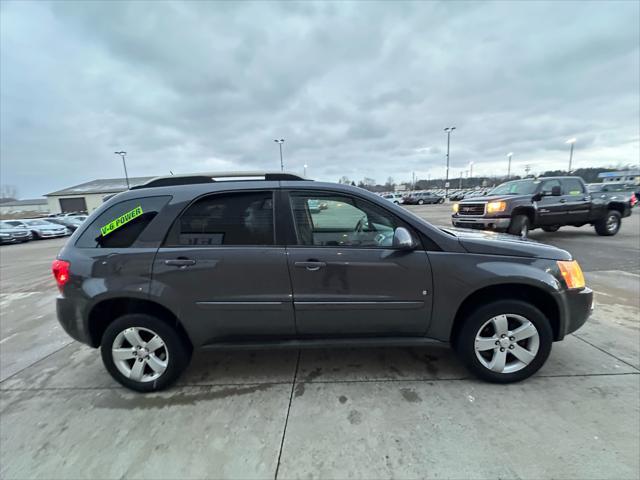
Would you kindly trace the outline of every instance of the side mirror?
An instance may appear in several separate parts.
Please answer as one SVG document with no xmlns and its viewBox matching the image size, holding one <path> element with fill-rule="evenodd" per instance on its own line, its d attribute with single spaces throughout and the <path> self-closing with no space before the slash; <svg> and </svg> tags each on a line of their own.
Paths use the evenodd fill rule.
<svg viewBox="0 0 640 480">
<path fill-rule="evenodd" d="M 401 250 L 411 250 L 415 249 L 415 244 L 413 239 L 410 233 L 405 227 L 399 227 L 395 229 L 393 237 L 392 246 L 393 248 Z"/>
<path fill-rule="evenodd" d="M 561 187 L 557 185 L 556 185 L 552 187 L 551 194 L 553 196 L 561 196 Z"/>
<path fill-rule="evenodd" d="M 542 200 L 543 196 L 543 193 L 541 192 L 537 192 L 532 198 L 532 200 L 537 202 L 538 201 Z"/>
</svg>

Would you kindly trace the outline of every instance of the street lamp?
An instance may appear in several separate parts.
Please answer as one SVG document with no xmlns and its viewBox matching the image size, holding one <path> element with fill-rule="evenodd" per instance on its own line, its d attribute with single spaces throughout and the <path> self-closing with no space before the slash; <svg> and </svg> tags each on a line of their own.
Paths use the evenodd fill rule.
<svg viewBox="0 0 640 480">
<path fill-rule="evenodd" d="M 574 149 L 574 145 L 576 142 L 576 138 L 572 138 L 566 141 L 567 144 L 570 144 L 570 151 L 569 166 L 568 170 L 569 174 L 571 172 L 572 162 L 573 153 Z"/>
<path fill-rule="evenodd" d="M 457 128 L 453 126 L 451 127 L 447 127 L 443 129 L 447 134 L 447 144 L 446 165 L 445 188 L 445 199 L 449 198 L 448 197 L 448 193 L 449 183 L 448 181 L 449 177 L 450 153 L 450 136 L 452 131 Z"/>
<path fill-rule="evenodd" d="M 304 164 L 304 175 L 303 175 L 306 179 L 307 175 L 307 169 L 308 165 L 306 164 Z"/>
<path fill-rule="evenodd" d="M 125 157 L 127 152 L 123 151 L 118 151 L 113 153 L 121 156 L 123 164 L 125 175 L 126 182 L 127 186 L 127 189 L 130 189 L 130 187 L 127 170 Z"/>
<path fill-rule="evenodd" d="M 285 170 L 284 169 L 283 163 L 282 144 L 286 141 L 282 138 L 280 139 L 274 139 L 274 143 L 275 142 L 279 145 L 280 159 L 281 167 L 281 171 Z"/>
<path fill-rule="evenodd" d="M 475 162 L 471 161 L 469 163 L 469 177 L 472 178 L 473 176 L 473 167 L 474 163 Z"/>
<path fill-rule="evenodd" d="M 513 152 L 509 152 L 507 155 L 508 159 L 508 165 L 507 180 L 510 179 L 511 164 L 512 160 Z"/>
</svg>

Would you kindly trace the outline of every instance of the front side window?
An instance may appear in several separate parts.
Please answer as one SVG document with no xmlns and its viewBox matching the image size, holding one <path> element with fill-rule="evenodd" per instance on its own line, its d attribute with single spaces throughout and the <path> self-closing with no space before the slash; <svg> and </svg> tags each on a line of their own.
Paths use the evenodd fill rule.
<svg viewBox="0 0 640 480">
<path fill-rule="evenodd" d="M 342 247 L 389 248 L 392 246 L 394 230 L 402 224 L 390 213 L 370 203 L 349 196 L 299 193 L 292 193 L 289 198 L 294 220 L 297 239 L 300 245 Z"/>
<path fill-rule="evenodd" d="M 564 195 L 577 196 L 584 194 L 582 183 L 576 179 L 567 179 L 563 180 L 564 188 Z"/>
<path fill-rule="evenodd" d="M 170 196 L 157 196 L 123 201 L 111 206 L 94 219 L 87 229 L 83 231 L 75 246 L 83 248 L 126 248 L 131 247 L 157 214 L 169 201 Z"/>
<path fill-rule="evenodd" d="M 198 200 L 188 207 L 185 211 L 176 221 L 172 227 L 166 242 L 167 246 L 219 246 L 274 245 L 274 222 L 273 193 L 269 192 L 248 192 L 211 195 Z"/>
<path fill-rule="evenodd" d="M 553 190 L 553 187 L 561 187 L 560 182 L 559 180 L 555 179 L 551 180 L 547 180 L 543 182 L 541 189 L 541 193 L 544 195 L 551 195 Z"/>
</svg>

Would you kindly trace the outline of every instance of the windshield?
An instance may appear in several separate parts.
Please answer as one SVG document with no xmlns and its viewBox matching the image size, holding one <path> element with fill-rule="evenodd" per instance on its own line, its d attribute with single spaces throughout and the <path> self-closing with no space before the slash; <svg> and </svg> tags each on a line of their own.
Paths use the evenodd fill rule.
<svg viewBox="0 0 640 480">
<path fill-rule="evenodd" d="M 504 183 L 498 186 L 489 193 L 491 195 L 522 195 L 533 194 L 536 190 L 540 182 L 537 180 L 519 180 L 517 181 L 512 181 Z"/>
</svg>

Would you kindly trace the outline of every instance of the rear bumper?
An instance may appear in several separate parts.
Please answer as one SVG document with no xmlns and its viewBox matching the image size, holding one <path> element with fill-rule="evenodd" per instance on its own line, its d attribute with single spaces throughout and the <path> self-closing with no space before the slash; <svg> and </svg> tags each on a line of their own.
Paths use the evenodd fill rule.
<svg viewBox="0 0 640 480">
<path fill-rule="evenodd" d="M 594 298 L 593 291 L 589 288 L 585 288 L 581 290 L 569 290 L 562 293 L 565 312 L 565 320 L 564 331 L 560 332 L 561 336 L 558 340 L 570 333 L 574 332 L 584 325 L 587 320 L 592 313 L 594 308 Z"/>
<path fill-rule="evenodd" d="M 56 300 L 56 310 L 58 321 L 65 331 L 74 339 L 80 342 L 91 345 L 91 341 L 88 333 L 85 327 L 82 314 L 79 311 L 78 303 L 67 298 L 58 296 Z"/>
<path fill-rule="evenodd" d="M 470 228 L 503 232 L 507 231 L 511 221 L 510 217 L 494 218 L 490 217 L 476 217 L 454 214 L 452 217 L 452 223 L 454 227 L 461 228 Z"/>
</svg>

